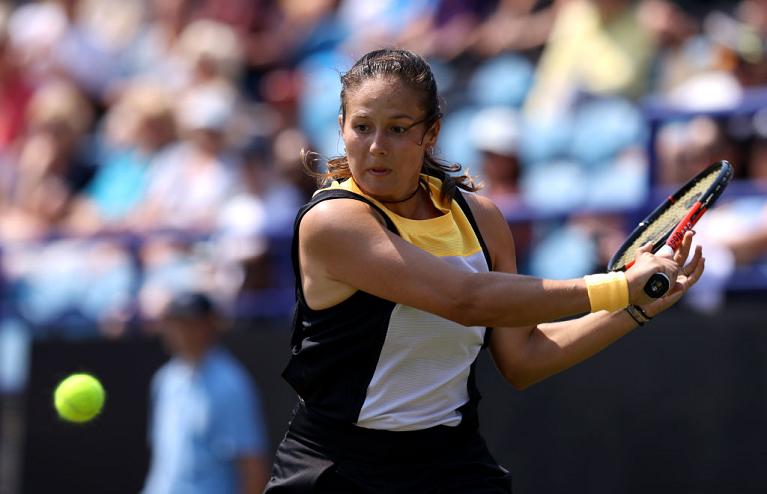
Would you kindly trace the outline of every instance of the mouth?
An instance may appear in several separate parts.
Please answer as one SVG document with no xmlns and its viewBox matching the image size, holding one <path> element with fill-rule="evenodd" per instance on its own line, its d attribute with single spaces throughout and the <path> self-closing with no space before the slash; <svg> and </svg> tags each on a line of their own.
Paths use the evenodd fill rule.
<svg viewBox="0 0 767 494">
<path fill-rule="evenodd" d="M 370 174 L 378 176 L 388 175 L 391 171 L 390 169 L 382 167 L 372 167 L 367 170 Z"/>
</svg>

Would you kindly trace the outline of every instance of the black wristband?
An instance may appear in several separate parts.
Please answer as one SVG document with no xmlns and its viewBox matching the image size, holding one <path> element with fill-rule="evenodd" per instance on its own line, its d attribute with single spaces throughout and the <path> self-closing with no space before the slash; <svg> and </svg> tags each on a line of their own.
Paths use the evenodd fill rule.
<svg viewBox="0 0 767 494">
<path fill-rule="evenodd" d="M 639 326 L 643 326 L 650 320 L 636 305 L 630 305 L 624 309 Z"/>
<path fill-rule="evenodd" d="M 634 308 L 648 321 L 652 320 L 652 317 L 647 314 L 641 307 L 637 305 L 633 305 Z"/>
<path fill-rule="evenodd" d="M 636 317 L 635 316 L 632 312 L 628 310 L 628 306 L 627 308 L 623 310 L 633 319 L 638 326 L 642 326 L 645 324 Z"/>
</svg>

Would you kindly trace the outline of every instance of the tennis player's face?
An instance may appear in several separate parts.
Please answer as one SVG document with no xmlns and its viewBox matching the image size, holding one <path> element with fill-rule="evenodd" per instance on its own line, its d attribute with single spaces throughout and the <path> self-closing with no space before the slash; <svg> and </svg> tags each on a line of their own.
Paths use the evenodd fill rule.
<svg viewBox="0 0 767 494">
<path fill-rule="evenodd" d="M 434 145 L 439 129 L 439 122 L 428 129 L 422 121 L 426 116 L 417 91 L 406 86 L 396 77 L 368 79 L 353 91 L 346 94 L 346 119 L 342 124 L 342 134 L 353 178 L 364 192 L 380 200 L 396 201 L 408 196 L 417 187 L 426 148 Z"/>
</svg>

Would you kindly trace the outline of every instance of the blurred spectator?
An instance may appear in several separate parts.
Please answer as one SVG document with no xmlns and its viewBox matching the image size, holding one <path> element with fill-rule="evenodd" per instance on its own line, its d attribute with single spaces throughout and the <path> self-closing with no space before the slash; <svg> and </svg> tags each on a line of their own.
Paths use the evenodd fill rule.
<svg viewBox="0 0 767 494">
<path fill-rule="evenodd" d="M 660 167 L 658 171 L 659 184 L 668 185 L 678 185 L 685 182 L 712 163 L 721 159 L 728 159 L 732 161 L 735 150 L 731 141 L 725 133 L 722 124 L 712 118 L 700 116 L 685 122 L 673 122 L 666 125 L 660 130 L 656 144 Z"/>
<path fill-rule="evenodd" d="M 67 27 L 55 44 L 52 56 L 55 70 L 71 79 L 93 100 L 100 103 L 109 97 L 112 87 L 128 74 L 130 67 L 130 61 L 127 55 L 129 47 L 135 40 L 141 26 L 140 22 L 145 14 L 142 2 L 125 2 L 118 0 L 67 0 L 59 2 L 67 18 Z"/>
<path fill-rule="evenodd" d="M 183 99 L 188 92 L 206 88 L 234 92 L 241 79 L 245 54 L 241 35 L 228 24 L 211 19 L 201 18 L 196 15 L 195 3 L 187 0 L 153 0 L 149 6 L 150 21 L 143 26 L 136 35 L 132 47 L 123 55 L 127 59 L 125 72 L 129 79 L 137 77 L 151 80 L 179 93 L 179 97 Z"/>
<path fill-rule="evenodd" d="M 199 0 L 196 4 L 195 18 L 210 19 L 230 25 L 235 29 L 240 37 L 245 37 L 255 26 L 259 19 L 266 16 L 267 5 L 269 2 L 262 0 Z"/>
<path fill-rule="evenodd" d="M 288 241 L 296 212 L 315 188 L 313 181 L 303 172 L 298 158 L 306 142 L 304 135 L 296 129 L 286 129 L 278 134 L 273 143 L 263 137 L 255 137 L 243 150 L 244 163 L 238 185 L 231 196 L 221 207 L 209 246 L 214 271 L 211 282 L 217 294 L 232 303 L 233 310 L 244 318 L 263 312 L 274 314 L 274 303 L 268 300 L 275 289 L 291 291 L 293 281 L 289 268 Z"/>
<path fill-rule="evenodd" d="M 535 85 L 525 106 L 526 114 L 543 119 L 556 118 L 573 106 L 579 94 L 638 97 L 646 87 L 649 75 L 649 64 L 653 49 L 653 43 L 648 33 L 639 22 L 633 2 L 626 0 L 572 0 L 563 4 L 557 11 L 553 29 L 538 66 Z"/>
<path fill-rule="evenodd" d="M 394 42 L 404 36 L 410 27 L 433 15 L 433 9 L 439 5 L 440 1 L 420 0 L 406 2 L 394 0 L 383 0 L 375 2 L 371 2 L 364 0 L 340 0 L 337 15 L 342 25 L 350 34 L 344 43 L 354 58 L 367 51 L 371 48 Z M 460 43 L 462 40 L 454 40 Z"/>
<path fill-rule="evenodd" d="M 181 139 L 154 161 L 149 174 L 145 197 L 131 220 L 130 228 L 145 234 L 154 232 L 145 238 L 139 254 L 145 277 L 139 296 L 141 313 L 147 317 L 156 317 L 158 309 L 163 303 L 181 290 L 212 288 L 212 261 L 197 250 L 197 243 L 210 235 L 215 227 L 220 210 L 235 190 L 241 178 L 241 160 L 229 145 L 229 124 L 236 108 L 230 93 L 208 88 L 188 94 L 183 106 L 176 107 Z"/>
<path fill-rule="evenodd" d="M 268 247 L 268 227 L 270 220 L 262 193 L 268 183 L 260 183 L 265 174 L 262 165 L 249 157 L 243 170 L 241 186 L 221 209 L 213 236 L 211 248 L 211 256 L 216 264 L 215 283 L 219 293 L 224 294 L 232 301 L 243 290 L 263 289 L 269 286 L 272 278 L 269 274 L 268 260 L 265 255 Z"/>
<path fill-rule="evenodd" d="M 678 107 L 696 110 L 718 110 L 731 108 L 740 102 L 744 89 L 761 86 L 767 83 L 767 61 L 763 20 L 765 8 L 763 2 L 746 1 L 739 3 L 731 14 L 716 10 L 706 13 L 698 28 L 697 23 L 678 7 L 669 2 L 658 0 L 648 0 L 644 5 L 642 17 L 650 30 L 654 32 L 661 48 L 656 69 L 656 88 L 667 95 L 671 103 Z"/>
<path fill-rule="evenodd" d="M 255 68 L 260 71 L 294 67 L 303 59 L 315 53 L 336 49 L 349 33 L 351 26 L 344 24 L 344 20 L 338 11 L 340 4 L 347 3 L 342 0 L 280 0 L 273 2 L 263 2 L 273 8 L 266 10 L 257 22 L 257 26 L 247 37 L 248 62 Z M 377 4 L 386 2 L 367 2 L 375 10 Z"/>
<path fill-rule="evenodd" d="M 147 494 L 196 493 L 212 494 L 261 493 L 268 478 L 265 429 L 261 413 L 261 403 L 252 379 L 239 362 L 217 343 L 223 325 L 211 300 L 201 293 L 184 293 L 174 298 L 165 309 L 161 321 L 161 334 L 172 359 L 158 370 L 152 381 L 149 437 L 152 453 L 152 459 L 143 492 Z"/>
<path fill-rule="evenodd" d="M 750 267 L 754 273 L 764 272 L 763 261 L 767 252 L 767 202 L 763 196 L 735 198 L 719 205 L 702 218 L 696 226 L 696 241 L 704 245 L 706 249 L 707 274 L 699 280 L 699 285 L 694 291 L 696 300 L 686 302 L 698 310 L 706 312 L 714 312 L 722 309 L 725 303 L 728 283 L 739 273 L 738 268 Z"/>
<path fill-rule="evenodd" d="M 4 165 L 11 170 L 5 175 L 11 182 L 3 188 L 8 192 L 5 212 L 0 219 L 0 238 L 7 240 L 20 240 L 45 237 L 51 229 L 58 227 L 60 222 L 69 212 L 75 198 L 89 183 L 95 170 L 87 153 L 88 135 L 92 119 L 92 110 L 88 102 L 76 87 L 61 81 L 48 83 L 36 92 L 28 107 L 26 132 L 19 144 L 19 153 Z"/>
<path fill-rule="evenodd" d="M 746 176 L 751 179 L 758 180 L 767 180 L 767 111 L 761 109 L 754 117 L 754 134 L 753 134 L 750 148 L 745 156 L 743 156 L 747 170 Z"/>
<path fill-rule="evenodd" d="M 16 49 L 19 55 L 19 61 L 24 70 L 30 75 L 34 84 L 43 84 L 50 78 L 56 76 L 57 66 L 55 55 L 57 47 L 64 37 L 69 27 L 69 19 L 65 10 L 60 2 L 27 2 L 14 9 L 9 18 L 8 31 L 12 46 Z"/>
<path fill-rule="evenodd" d="M 481 193 L 489 197 L 499 208 L 505 214 L 510 214 L 521 207 L 519 188 L 520 184 L 520 163 L 518 152 L 520 137 L 520 120 L 517 112 L 509 108 L 501 107 L 493 107 L 478 112 L 471 124 L 470 131 L 475 148 L 481 152 L 480 168 L 483 180 Z"/>
<path fill-rule="evenodd" d="M 483 58 L 495 57 L 503 52 L 512 52 L 536 50 L 542 47 L 546 42 L 550 34 L 556 14 L 556 8 L 563 2 L 555 0 L 548 4 L 534 0 L 500 0 L 494 12 L 475 30 L 470 35 L 470 49 L 474 54 Z"/>
<path fill-rule="evenodd" d="M 738 17 L 732 17 L 720 11 L 715 11 L 707 14 L 704 20 L 704 29 L 717 48 L 717 61 L 718 69 L 732 74 L 742 87 L 750 87 L 762 85 L 767 83 L 767 59 L 765 55 L 765 33 L 763 26 L 759 26 L 760 19 L 764 14 L 764 5 L 759 6 L 759 2 L 741 2 L 741 8 L 737 10 Z"/>
<path fill-rule="evenodd" d="M 18 54 L 10 39 L 8 22 L 9 10 L 3 3 L 0 7 L 0 107 L 2 111 L 0 115 L 0 152 L 7 152 L 9 147 L 24 130 L 24 119 L 27 106 L 33 94 L 33 87 L 20 63 Z"/>
<path fill-rule="evenodd" d="M 457 59 L 466 54 L 473 41 L 473 33 L 479 30 L 482 24 L 496 8 L 499 0 L 484 0 L 469 2 L 445 0 L 438 0 L 428 5 L 422 4 L 421 8 L 429 7 L 422 12 L 415 11 L 411 15 L 413 20 L 400 26 L 404 26 L 396 38 L 399 44 L 419 53 L 424 56 L 431 57 L 444 61 L 449 61 Z"/>
<path fill-rule="evenodd" d="M 764 257 L 767 253 L 767 205 L 765 205 L 757 215 L 755 215 L 756 220 L 752 228 L 738 236 L 722 239 L 723 243 L 733 254 L 736 264 L 742 265 L 752 263 Z"/>
<path fill-rule="evenodd" d="M 275 221 L 284 226 L 288 220 L 287 216 L 293 216 L 297 210 L 294 206 L 299 202 L 299 206 L 308 200 L 316 189 L 316 181 L 305 173 L 301 160 L 301 151 L 311 148 L 309 138 L 300 130 L 293 128 L 286 128 L 278 133 L 274 140 L 273 148 L 275 173 L 274 184 L 281 193 L 279 200 L 284 207 L 275 209 L 276 216 Z M 292 217 L 289 222 L 292 224 Z"/>
<path fill-rule="evenodd" d="M 136 38 L 127 52 L 129 72 L 130 76 L 139 76 L 153 79 L 171 89 L 177 89 L 183 86 L 188 78 L 188 66 L 177 51 L 178 41 L 182 32 L 192 17 L 192 2 L 188 0 L 149 0 L 147 4 L 147 21 L 139 28 Z"/>
<path fill-rule="evenodd" d="M 237 34 L 229 25 L 206 19 L 201 19 L 192 22 L 182 31 L 178 40 L 177 50 L 186 66 L 188 81 L 186 81 L 187 90 L 199 88 L 219 88 L 223 90 L 233 90 L 240 78 L 243 64 L 243 51 L 240 40 Z"/>
<path fill-rule="evenodd" d="M 682 9 L 679 5 L 667 0 L 644 0 L 638 10 L 639 19 L 654 40 L 657 48 L 653 63 L 653 71 L 651 83 L 652 90 L 666 95 L 684 81 L 698 74 L 712 70 L 715 58 L 713 44 L 701 31 L 700 22 Z"/>
<path fill-rule="evenodd" d="M 182 140 L 162 156 L 152 168 L 145 200 L 137 216 L 137 228 L 144 230 L 163 228 L 181 228 L 206 233 L 214 224 L 218 209 L 228 197 L 238 179 L 240 161 L 228 146 L 228 125 L 235 111 L 235 103 L 229 92 L 207 89 L 191 93 L 182 105 L 176 107 L 180 124 Z"/>
<path fill-rule="evenodd" d="M 122 230 L 126 228 L 145 198 L 154 163 L 162 160 L 163 154 L 169 152 L 176 138 L 173 102 L 170 92 L 156 84 L 137 81 L 123 88 L 123 92 L 108 112 L 100 147 L 101 162 L 95 176 L 75 205 L 69 220 L 70 227 L 79 232 L 92 232 L 108 230 Z"/>
<path fill-rule="evenodd" d="M 268 253 L 270 238 L 285 236 L 289 232 L 296 212 L 303 203 L 303 195 L 279 177 L 274 165 L 274 159 L 269 142 L 264 138 L 254 138 L 243 151 L 244 163 L 239 186 L 221 208 L 213 235 L 212 256 L 216 261 L 218 270 L 216 287 L 221 292 L 228 293 L 231 300 L 241 291 L 247 292 L 264 289 L 274 285 L 275 275 L 270 268 Z"/>
</svg>

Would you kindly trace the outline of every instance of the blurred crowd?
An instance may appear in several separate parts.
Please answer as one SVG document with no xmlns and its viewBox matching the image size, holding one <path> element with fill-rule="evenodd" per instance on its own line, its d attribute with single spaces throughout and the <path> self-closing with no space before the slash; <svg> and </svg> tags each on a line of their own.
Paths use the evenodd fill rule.
<svg viewBox="0 0 767 494">
<path fill-rule="evenodd" d="M 122 336 L 155 317 L 173 294 L 192 289 L 210 293 L 236 317 L 282 316 L 291 302 L 288 239 L 295 211 L 313 192 L 316 183 L 302 172 L 301 149 L 312 149 L 325 159 L 343 153 L 338 131 L 339 75 L 362 53 L 381 46 L 407 47 L 429 58 L 445 103 L 439 150 L 443 160 L 460 163 L 485 184 L 484 192 L 502 208 L 515 232 L 524 273 L 560 278 L 601 270 L 626 233 L 628 213 L 644 206 L 654 185 L 672 186 L 719 158 L 734 162 L 739 179 L 767 181 L 767 96 L 763 110 L 736 111 L 744 100 L 759 98 L 767 80 L 767 1 L 571 0 L 142 0 L 43 0 L 0 3 L 0 251 L 3 324 L 33 329 L 36 337 Z M 764 201 L 751 199 L 748 228 L 767 224 Z M 644 110 L 649 103 L 675 111 L 650 123 Z"/>
</svg>

